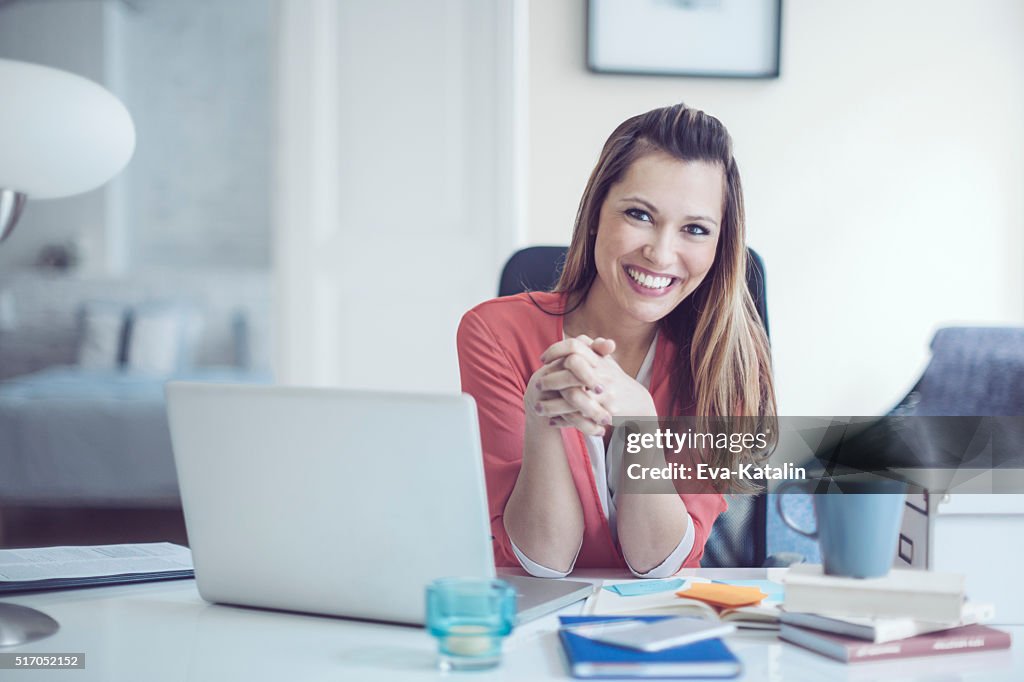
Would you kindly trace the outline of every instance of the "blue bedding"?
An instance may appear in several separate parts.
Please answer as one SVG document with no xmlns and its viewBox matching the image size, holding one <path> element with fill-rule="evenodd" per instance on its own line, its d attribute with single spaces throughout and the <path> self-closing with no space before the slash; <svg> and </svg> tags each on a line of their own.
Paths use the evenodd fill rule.
<svg viewBox="0 0 1024 682">
<path fill-rule="evenodd" d="M 177 506 L 179 499 L 163 393 L 168 378 L 109 371 L 88 371 L 73 367 L 56 367 L 0 382 L 0 504 L 123 506 Z M 178 380 L 208 381 L 232 383 L 270 382 L 269 376 L 227 367 L 198 369 L 172 378 Z"/>
</svg>

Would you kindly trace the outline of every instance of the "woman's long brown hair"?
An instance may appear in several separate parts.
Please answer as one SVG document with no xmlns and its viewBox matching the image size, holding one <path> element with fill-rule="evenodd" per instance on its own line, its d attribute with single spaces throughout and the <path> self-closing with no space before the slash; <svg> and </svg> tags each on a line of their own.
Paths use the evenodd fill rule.
<svg viewBox="0 0 1024 682">
<path fill-rule="evenodd" d="M 660 330 L 675 342 L 680 352 L 673 364 L 674 413 L 695 415 L 701 425 L 727 417 L 754 417 L 753 421 L 746 420 L 742 430 L 767 429 L 774 437 L 775 398 L 768 338 L 746 284 L 747 255 L 742 187 L 729 133 L 719 119 L 679 103 L 633 117 L 620 124 L 606 142 L 581 199 L 564 268 L 554 291 L 567 294 L 569 304 L 582 302 L 596 276 L 595 248 L 600 212 L 611 186 L 620 181 L 633 162 L 648 153 L 663 152 L 682 161 L 714 163 L 723 169 L 726 188 L 722 225 L 713 266 L 697 289 L 660 322 Z M 726 452 L 709 454 L 709 465 L 734 467 L 744 461 L 760 462 L 766 453 L 747 453 L 739 458 Z M 758 488 L 742 479 L 732 479 L 730 489 L 736 492 L 752 492 Z"/>
</svg>

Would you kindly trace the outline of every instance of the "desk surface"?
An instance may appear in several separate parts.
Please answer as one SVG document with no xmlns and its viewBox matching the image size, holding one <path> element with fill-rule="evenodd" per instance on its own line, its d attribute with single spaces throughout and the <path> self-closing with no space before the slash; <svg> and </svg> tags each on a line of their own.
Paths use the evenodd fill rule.
<svg viewBox="0 0 1024 682">
<path fill-rule="evenodd" d="M 557 635 L 557 617 L 548 616 L 518 628 L 506 642 L 504 663 L 492 672 L 442 675 L 435 667 L 436 642 L 421 629 L 208 604 L 200 598 L 192 580 L 31 594 L 4 600 L 40 608 L 58 620 L 62 628 L 54 637 L 24 646 L 4 648 L 3 653 L 86 653 L 85 671 L 0 671 L 0 679 L 7 680 L 187 681 L 210 680 L 401 680 L 526 680 L 569 679 Z M 982 652 L 877 663 L 845 665 L 780 641 L 772 631 L 742 631 L 727 638 L 728 644 L 744 663 L 743 680 L 817 681 L 822 680 L 1024 680 L 1024 626 L 1002 627 L 1011 632 L 1015 643 L 1010 651 Z M 765 571 L 757 569 L 704 569 L 682 573 L 724 579 L 764 578 Z M 565 608 L 564 614 L 579 613 L 580 604 Z M 597 573 L 572 577 L 598 579 Z"/>
</svg>

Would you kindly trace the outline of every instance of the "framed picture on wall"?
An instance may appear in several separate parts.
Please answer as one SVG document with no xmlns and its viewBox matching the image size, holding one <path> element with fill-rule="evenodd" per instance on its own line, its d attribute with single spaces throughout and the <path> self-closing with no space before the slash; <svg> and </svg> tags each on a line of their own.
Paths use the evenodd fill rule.
<svg viewBox="0 0 1024 682">
<path fill-rule="evenodd" d="M 778 78 L 780 71 L 780 45 L 782 0 L 587 0 L 587 66 L 594 72 L 609 73 L 734 78 Z"/>
</svg>

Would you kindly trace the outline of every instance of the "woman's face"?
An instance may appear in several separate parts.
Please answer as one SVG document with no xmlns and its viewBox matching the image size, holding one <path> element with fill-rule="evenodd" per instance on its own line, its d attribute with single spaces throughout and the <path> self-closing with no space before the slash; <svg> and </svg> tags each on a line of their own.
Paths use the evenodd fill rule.
<svg viewBox="0 0 1024 682">
<path fill-rule="evenodd" d="M 721 229 L 725 186 L 721 165 L 702 162 L 684 162 L 662 152 L 653 152 L 635 160 L 620 181 L 611 187 L 601 209 L 595 249 L 597 276 L 590 294 L 605 305 L 616 305 L 620 312 L 639 322 L 655 322 L 665 317 L 701 283 L 713 264 Z"/>
</svg>

